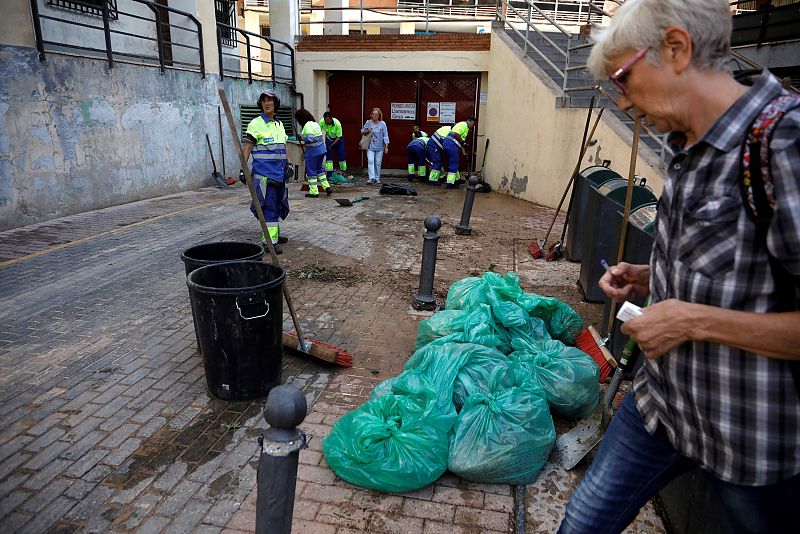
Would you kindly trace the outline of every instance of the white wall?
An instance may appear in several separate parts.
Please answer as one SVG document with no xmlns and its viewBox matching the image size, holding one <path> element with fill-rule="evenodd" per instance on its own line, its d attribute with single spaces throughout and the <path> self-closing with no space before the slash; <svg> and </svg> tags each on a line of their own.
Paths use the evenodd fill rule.
<svg viewBox="0 0 800 534">
<path fill-rule="evenodd" d="M 488 70 L 489 91 L 488 112 L 483 115 L 486 134 L 491 140 L 484 176 L 495 190 L 549 207 L 556 207 L 576 165 L 587 114 L 587 109 L 562 109 L 555 106 L 558 87 L 531 60 L 522 58 L 521 49 L 502 32 L 493 31 Z M 594 136 L 597 142 L 586 154 L 580 168 L 601 163 L 605 158 L 612 161 L 611 168 L 624 177 L 628 176 L 631 151 L 632 133 L 609 112 L 605 112 Z M 656 194 L 660 195 L 663 184 L 663 171 L 659 169 L 659 159 L 650 149 L 641 145 L 637 159 L 637 174 L 645 176 Z"/>
</svg>

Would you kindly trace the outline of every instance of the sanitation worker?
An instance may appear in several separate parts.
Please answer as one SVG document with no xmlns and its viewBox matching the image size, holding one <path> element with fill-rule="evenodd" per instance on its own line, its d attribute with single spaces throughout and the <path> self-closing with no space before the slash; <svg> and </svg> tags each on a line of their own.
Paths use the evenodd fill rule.
<svg viewBox="0 0 800 534">
<path fill-rule="evenodd" d="M 281 101 L 273 91 L 269 90 L 260 94 L 257 105 L 263 112 L 248 124 L 245 135 L 244 152 L 245 158 L 253 156 L 251 169 L 255 190 L 264 215 L 270 239 L 278 255 L 283 251 L 276 245 L 288 242 L 288 238 L 280 235 L 280 220 L 284 220 L 289 212 L 288 193 L 286 187 L 286 182 L 293 172 L 288 160 L 286 148 L 287 136 L 282 122 L 274 117 Z M 256 206 L 250 205 L 251 211 L 256 214 Z M 262 232 L 262 242 L 266 243 L 267 237 Z"/>
<path fill-rule="evenodd" d="M 338 162 L 339 169 L 344 177 L 347 171 L 347 166 L 342 126 L 339 120 L 333 117 L 331 112 L 327 111 L 323 115 L 323 120 L 319 123 L 325 133 L 326 156 L 325 165 L 325 170 L 328 180 L 332 177 L 334 170 L 334 154 Z"/>
<path fill-rule="evenodd" d="M 451 133 L 451 128 L 448 124 L 437 129 L 431 137 L 427 145 L 427 158 L 431 163 L 431 171 L 428 180 L 429 185 L 439 185 L 440 176 L 443 166 L 444 147 L 443 147 L 444 139 Z"/>
<path fill-rule="evenodd" d="M 796 533 L 800 485 L 800 320 L 798 284 L 800 269 L 800 98 L 787 92 L 767 69 L 735 78 L 730 74 L 732 17 L 728 0 L 628 0 L 619 7 L 607 27 L 594 33 L 588 67 L 598 79 L 608 78 L 618 92 L 617 106 L 660 132 L 681 131 L 686 139 L 668 165 L 653 234 L 653 247 L 648 265 L 621 263 L 608 269 L 599 285 L 616 302 L 651 296 L 652 304 L 621 327 L 640 347 L 647 358 L 609 426 L 595 458 L 568 504 L 559 533 L 620 533 L 633 521 L 642 506 L 670 481 L 690 469 L 702 468 L 728 514 L 732 531 L 752 533 Z"/>
<path fill-rule="evenodd" d="M 447 160 L 447 167 L 446 188 L 457 188 L 456 182 L 459 172 L 461 154 L 464 150 L 463 146 L 471 129 L 476 125 L 476 119 L 473 115 L 463 121 L 456 123 L 444 139 L 443 143 L 443 147 Z"/>
<path fill-rule="evenodd" d="M 305 109 L 300 109 L 295 112 L 295 119 L 302 128 L 301 137 L 305 146 L 304 151 L 305 170 L 309 191 L 305 196 L 311 198 L 319 198 L 319 184 L 328 196 L 333 192 L 327 180 L 324 168 L 326 149 L 322 127 L 316 121 L 311 113 Z"/>
<path fill-rule="evenodd" d="M 408 181 L 414 181 L 415 175 L 419 177 L 420 181 L 424 181 L 427 173 L 426 165 L 427 161 L 426 151 L 429 138 L 422 132 L 417 129 L 414 133 L 415 137 L 407 146 L 408 168 Z"/>
</svg>

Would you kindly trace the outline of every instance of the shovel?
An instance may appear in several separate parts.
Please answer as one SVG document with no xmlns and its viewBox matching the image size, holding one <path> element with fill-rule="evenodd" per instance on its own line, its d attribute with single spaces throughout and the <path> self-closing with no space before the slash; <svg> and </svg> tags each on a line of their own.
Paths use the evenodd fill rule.
<svg viewBox="0 0 800 534">
<path fill-rule="evenodd" d="M 571 470 L 601 441 L 615 410 L 613 402 L 621 383 L 623 375 L 626 371 L 633 368 L 640 353 L 634 341 L 629 340 L 624 349 L 622 356 L 602 401 L 602 415 L 599 421 L 594 415 L 582 420 L 572 429 L 556 440 L 556 447 L 559 457 L 559 462 L 565 470 Z"/>
<path fill-rule="evenodd" d="M 351 200 L 349 199 L 335 199 L 335 200 L 339 205 L 348 207 L 353 206 L 354 203 L 361 202 L 361 201 L 369 199 L 369 197 L 363 196 L 359 197 L 357 197 Z"/>
<path fill-rule="evenodd" d="M 216 165 L 208 134 L 205 135 L 208 147 L 209 152 L 211 157 L 213 168 L 212 177 L 217 184 L 220 188 L 224 188 L 230 185 L 226 181 L 222 174 L 217 171 Z"/>
</svg>

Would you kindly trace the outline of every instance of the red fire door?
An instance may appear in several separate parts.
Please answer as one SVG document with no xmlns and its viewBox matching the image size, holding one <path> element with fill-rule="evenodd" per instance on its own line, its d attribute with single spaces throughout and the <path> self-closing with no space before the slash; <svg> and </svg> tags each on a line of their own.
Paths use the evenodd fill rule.
<svg viewBox="0 0 800 534">
<path fill-rule="evenodd" d="M 361 128 L 375 106 L 380 108 L 387 126 L 390 141 L 389 154 L 383 160 L 383 168 L 404 169 L 407 163 L 405 146 L 411 141 L 412 127 L 417 124 L 430 135 L 440 126 L 464 120 L 470 115 L 476 114 L 479 85 L 479 74 L 418 73 L 398 72 L 332 72 L 329 78 L 329 109 L 342 123 L 345 137 L 348 162 L 351 166 L 365 166 L 366 159 L 358 148 Z M 474 133 L 468 143 L 468 156 L 474 152 Z M 460 168 L 465 169 L 471 166 L 471 157 Z M 438 115 L 429 116 L 430 108 L 438 109 Z"/>
</svg>

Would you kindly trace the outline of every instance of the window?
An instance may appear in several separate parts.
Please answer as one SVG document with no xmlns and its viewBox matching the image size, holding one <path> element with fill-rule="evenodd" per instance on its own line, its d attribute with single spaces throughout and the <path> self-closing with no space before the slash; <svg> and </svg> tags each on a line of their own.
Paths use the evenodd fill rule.
<svg viewBox="0 0 800 534">
<path fill-rule="evenodd" d="M 235 8 L 236 4 L 235 0 L 215 0 L 215 7 L 216 23 L 223 24 L 232 27 L 236 27 Z M 229 47 L 233 47 L 238 44 L 236 30 L 225 27 L 221 27 L 220 32 L 222 45 Z"/>
<path fill-rule="evenodd" d="M 109 18 L 118 19 L 117 6 L 117 0 L 83 0 L 79 3 L 68 0 L 47 0 L 48 5 L 60 8 L 76 11 L 87 14 L 102 16 L 102 8 L 104 2 L 108 5 Z"/>
</svg>

